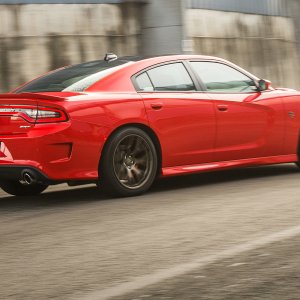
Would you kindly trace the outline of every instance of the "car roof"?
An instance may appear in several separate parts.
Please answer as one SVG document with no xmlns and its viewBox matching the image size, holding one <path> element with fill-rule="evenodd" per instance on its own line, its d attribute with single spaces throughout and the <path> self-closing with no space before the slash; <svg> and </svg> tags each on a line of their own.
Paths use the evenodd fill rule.
<svg viewBox="0 0 300 300">
<path fill-rule="evenodd" d="M 213 62 L 217 62 L 224 63 L 238 70 L 252 78 L 257 79 L 257 77 L 238 66 L 224 59 L 218 57 L 202 55 L 181 55 L 172 55 L 150 56 L 124 56 L 107 63 L 121 64 L 124 63 L 124 67 L 107 76 L 100 81 L 96 83 L 86 90 L 91 92 L 96 91 L 129 91 L 136 92 L 132 84 L 131 78 L 136 75 L 156 65 L 183 60 L 208 60 Z"/>
<path fill-rule="evenodd" d="M 107 63 L 111 63 L 113 62 L 117 64 L 118 64 L 118 62 L 122 63 L 131 62 L 136 62 L 147 61 L 155 63 L 157 62 L 157 63 L 165 61 L 180 60 L 196 59 L 213 60 L 217 60 L 222 61 L 223 59 L 217 57 L 202 55 L 192 55 L 172 54 L 164 54 L 166 55 L 150 56 L 126 56 L 118 57 L 118 58 L 111 61 L 107 61 Z M 103 60 L 93 60 L 95 61 L 90 61 L 77 65 L 82 65 L 92 63 L 100 63 L 105 61 Z"/>
<path fill-rule="evenodd" d="M 130 62 L 136 62 L 144 60 L 167 60 L 165 61 L 173 60 L 177 60 L 196 59 L 207 59 L 212 60 L 210 59 L 218 60 L 222 60 L 222 59 L 217 57 L 204 55 L 197 55 L 191 54 L 187 55 L 181 54 L 163 54 L 165 55 L 149 56 L 127 56 L 119 57 L 118 60 L 126 61 Z"/>
</svg>

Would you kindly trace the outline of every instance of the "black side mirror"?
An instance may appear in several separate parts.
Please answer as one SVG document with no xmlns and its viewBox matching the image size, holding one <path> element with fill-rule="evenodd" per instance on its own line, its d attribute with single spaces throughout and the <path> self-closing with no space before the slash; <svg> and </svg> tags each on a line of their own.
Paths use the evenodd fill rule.
<svg viewBox="0 0 300 300">
<path fill-rule="evenodd" d="M 264 91 L 270 89 L 271 85 L 271 82 L 267 80 L 261 79 L 258 82 L 258 91 Z"/>
</svg>

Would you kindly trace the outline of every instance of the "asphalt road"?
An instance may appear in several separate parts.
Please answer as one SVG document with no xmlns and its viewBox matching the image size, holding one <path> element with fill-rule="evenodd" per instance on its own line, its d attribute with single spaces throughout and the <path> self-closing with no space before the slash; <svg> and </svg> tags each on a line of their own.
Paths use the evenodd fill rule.
<svg viewBox="0 0 300 300">
<path fill-rule="evenodd" d="M 120 299 L 177 299 L 300 299 L 300 171 L 292 164 L 280 165 L 172 178 L 158 181 L 148 194 L 136 198 L 109 199 L 92 186 L 70 189 L 63 185 L 52 187 L 38 197 L 19 199 L 0 192 L 0 299 L 28 299 L 32 300 L 54 299 L 73 300 Z"/>
</svg>

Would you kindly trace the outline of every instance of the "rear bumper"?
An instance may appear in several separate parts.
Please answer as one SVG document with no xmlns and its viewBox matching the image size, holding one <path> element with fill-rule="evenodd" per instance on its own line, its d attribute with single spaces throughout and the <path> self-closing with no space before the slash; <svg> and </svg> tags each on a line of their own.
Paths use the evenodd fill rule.
<svg viewBox="0 0 300 300">
<path fill-rule="evenodd" d="M 32 174 L 37 182 L 49 185 L 54 183 L 53 181 L 49 179 L 46 175 L 36 168 L 29 166 L 18 166 L 4 165 L 0 165 L 0 180 L 11 180 L 18 181 L 22 180 L 23 176 L 25 172 Z"/>
<path fill-rule="evenodd" d="M 94 180 L 98 178 L 98 168 L 101 151 L 104 142 L 104 138 L 98 127 L 88 124 L 73 121 L 62 123 L 37 125 L 26 134 L 18 135 L 0 135 L 0 179 L 19 179 L 22 172 L 26 168 L 34 171 L 40 180 L 52 183 L 56 183 L 81 180 Z"/>
</svg>

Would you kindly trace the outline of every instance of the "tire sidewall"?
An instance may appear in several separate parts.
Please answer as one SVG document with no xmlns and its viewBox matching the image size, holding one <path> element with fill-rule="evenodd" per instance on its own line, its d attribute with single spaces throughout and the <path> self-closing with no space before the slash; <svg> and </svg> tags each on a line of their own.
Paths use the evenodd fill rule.
<svg viewBox="0 0 300 300">
<path fill-rule="evenodd" d="M 138 128 L 132 127 L 127 127 L 120 130 L 114 133 L 108 141 L 104 149 L 99 172 L 101 185 L 104 191 L 105 192 L 113 196 L 134 196 L 139 195 L 147 191 L 151 186 L 156 177 L 158 165 L 157 154 L 155 147 L 150 137 L 142 130 Z M 120 183 L 115 173 L 113 164 L 114 156 L 115 151 L 119 144 L 121 140 L 130 135 L 135 135 L 139 136 L 144 139 L 147 143 L 151 152 L 153 160 L 153 165 L 147 180 L 140 188 L 135 189 L 131 189 L 126 187 Z"/>
</svg>

